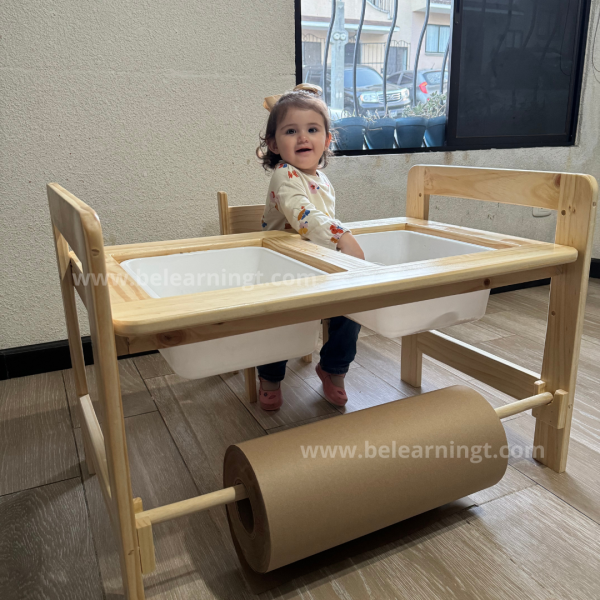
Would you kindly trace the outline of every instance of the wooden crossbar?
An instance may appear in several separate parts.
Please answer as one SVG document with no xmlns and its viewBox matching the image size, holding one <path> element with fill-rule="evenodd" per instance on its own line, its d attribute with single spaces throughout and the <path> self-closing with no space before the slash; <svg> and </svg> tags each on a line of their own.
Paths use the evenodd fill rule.
<svg viewBox="0 0 600 600">
<path fill-rule="evenodd" d="M 539 374 L 529 370 L 461 341 L 439 332 L 432 331 L 417 334 L 416 337 L 418 350 L 432 358 L 475 378 L 513 397 L 520 399 L 529 397 L 536 383 L 540 378 Z"/>
</svg>

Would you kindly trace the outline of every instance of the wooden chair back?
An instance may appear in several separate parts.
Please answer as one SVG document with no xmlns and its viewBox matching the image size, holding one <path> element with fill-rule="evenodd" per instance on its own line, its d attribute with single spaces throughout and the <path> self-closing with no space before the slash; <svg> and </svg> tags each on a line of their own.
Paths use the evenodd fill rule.
<svg viewBox="0 0 600 600">
<path fill-rule="evenodd" d="M 260 231 L 262 227 L 262 218 L 264 213 L 265 205 L 263 204 L 235 206 L 229 206 L 226 192 L 219 191 L 217 194 L 218 200 L 220 231 L 221 235 L 225 235 Z"/>
<path fill-rule="evenodd" d="M 560 199 L 575 196 L 590 208 L 597 190 L 596 180 L 589 175 L 577 174 L 468 167 L 425 165 L 415 165 L 409 171 L 407 191 L 407 216 L 424 219 L 428 218 L 429 195 L 436 195 L 558 210 L 562 208 Z"/>
<path fill-rule="evenodd" d="M 89 471 L 97 474 L 116 536 L 120 540 L 119 549 L 123 573 L 129 574 L 124 578 L 127 598 L 142 598 L 143 594 L 133 503 L 117 357 L 107 278 L 102 230 L 96 212 L 57 183 L 50 183 L 47 187 L 48 198 L 72 363 L 81 418 L 81 429 Z M 87 310 L 93 350 L 96 387 L 95 407 L 90 400 L 75 299 L 74 272 L 79 278 L 78 289 L 83 292 L 82 299 Z M 80 264 L 74 264 L 69 254 L 69 245 Z"/>
</svg>

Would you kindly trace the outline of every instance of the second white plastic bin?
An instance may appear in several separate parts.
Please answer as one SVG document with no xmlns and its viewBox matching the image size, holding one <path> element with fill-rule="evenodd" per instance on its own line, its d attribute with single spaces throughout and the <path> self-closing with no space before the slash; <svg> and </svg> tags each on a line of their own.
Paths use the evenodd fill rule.
<svg viewBox="0 0 600 600">
<path fill-rule="evenodd" d="M 489 290 L 468 293 L 350 314 L 346 316 L 386 337 L 395 338 L 425 331 L 443 328 L 458 324 L 477 320 L 484 316 L 489 296 Z M 364 252 L 367 261 L 384 265 L 395 265 L 433 259 L 488 251 L 493 249 L 472 244 L 414 232 L 401 230 L 357 235 L 357 240 Z"/>
</svg>

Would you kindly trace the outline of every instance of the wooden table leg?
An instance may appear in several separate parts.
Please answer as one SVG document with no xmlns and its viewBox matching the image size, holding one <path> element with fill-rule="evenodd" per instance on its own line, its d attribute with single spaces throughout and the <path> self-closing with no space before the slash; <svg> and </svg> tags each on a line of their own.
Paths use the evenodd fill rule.
<svg viewBox="0 0 600 600">
<path fill-rule="evenodd" d="M 254 403 L 257 402 L 257 397 L 256 376 L 254 367 L 249 367 L 251 368 L 244 369 L 244 374 L 246 390 L 247 395 L 250 403 Z"/>
<path fill-rule="evenodd" d="M 401 380 L 415 387 L 421 387 L 422 369 L 422 352 L 418 347 L 417 340 L 418 334 L 411 335 L 402 337 L 401 354 Z"/>
<path fill-rule="evenodd" d="M 560 184 L 560 197 L 557 215 L 555 243 L 575 247 L 579 253 L 577 261 L 564 266 L 562 274 L 552 277 L 545 345 L 541 376 L 546 385 L 546 390 L 555 393 L 559 388 L 569 394 L 564 427 L 558 428 L 546 412 L 548 408 L 544 407 L 537 411 L 534 444 L 534 458 L 559 473 L 565 471 L 566 467 L 581 338 L 588 284 L 592 240 L 597 200 L 597 186 L 595 180 L 581 176 L 562 174 Z"/>
</svg>

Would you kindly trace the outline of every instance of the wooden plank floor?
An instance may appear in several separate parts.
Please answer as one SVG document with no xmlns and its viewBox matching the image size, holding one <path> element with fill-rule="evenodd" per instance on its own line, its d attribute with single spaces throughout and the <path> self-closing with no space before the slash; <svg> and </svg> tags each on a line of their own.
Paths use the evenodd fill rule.
<svg viewBox="0 0 600 600">
<path fill-rule="evenodd" d="M 0 497 L 0 599 L 5 600 L 43 599 L 52 600 L 100 600 L 103 596 L 82 484 L 78 477 Z"/>
<path fill-rule="evenodd" d="M 385 535 L 353 542 L 338 553 L 332 552 L 279 580 L 279 586 L 259 594 L 260 599 L 401 599 L 586 599 L 600 597 L 600 302 L 600 281 L 590 280 L 567 473 L 558 475 L 529 458 L 535 420 L 528 414 L 517 415 L 504 422 L 511 447 L 510 465 L 502 481 L 449 511 L 442 510 L 386 531 Z M 315 351 L 312 364 L 291 359 L 284 387 L 285 405 L 278 413 L 267 413 L 248 401 L 241 372 L 191 382 L 174 375 L 159 353 L 120 361 L 133 490 L 147 509 L 219 488 L 224 450 L 230 444 L 455 384 L 473 385 L 496 407 L 512 400 L 507 396 L 436 361 L 425 357 L 422 389 L 415 389 L 399 380 L 400 341 L 383 338 L 366 329 L 361 332 L 357 357 L 347 378 L 350 401 L 343 410 L 326 403 L 314 368 L 319 356 Z M 1 600 L 49 598 L 122 598 L 117 554 L 96 477 L 89 477 L 84 460 L 71 371 L 65 371 L 0 382 L 0 596 Z M 144 578 L 147 598 L 171 600 L 254 598 L 236 558 L 223 509 L 190 516 L 154 527 L 158 570 Z M 449 328 L 443 332 L 531 369 L 540 370 L 549 288 L 539 287 L 490 296 L 486 317 L 477 322 Z"/>
<path fill-rule="evenodd" d="M 65 402 L 65 392 L 60 371 L 28 377 L 0 381 L 0 496 L 79 476 L 79 469 L 68 407 Z"/>
<path fill-rule="evenodd" d="M 119 360 L 119 373 L 124 414 L 126 417 L 139 414 L 155 411 L 156 407 L 140 373 L 132 359 Z M 74 377 L 71 369 L 62 372 L 65 385 L 74 428 L 79 428 L 79 412 L 76 408 L 77 400 Z M 96 410 L 99 411 L 96 401 L 95 382 L 95 372 L 92 366 L 86 366 L 86 373 L 89 392 Z"/>
</svg>

